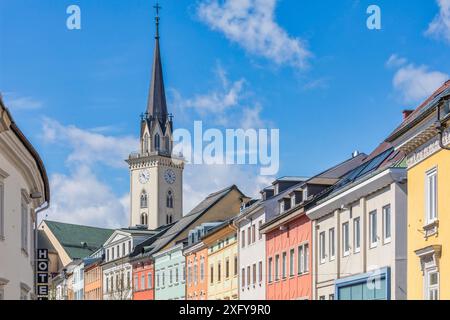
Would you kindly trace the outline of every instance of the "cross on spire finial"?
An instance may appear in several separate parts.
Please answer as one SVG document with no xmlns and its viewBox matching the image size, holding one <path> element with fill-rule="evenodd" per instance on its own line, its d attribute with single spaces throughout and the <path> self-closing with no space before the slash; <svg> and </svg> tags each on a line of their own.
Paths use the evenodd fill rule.
<svg viewBox="0 0 450 320">
<path fill-rule="evenodd" d="M 158 39 L 159 39 L 159 24 L 160 20 L 159 13 L 162 8 L 159 3 L 159 1 L 156 1 L 156 4 L 153 6 L 156 11 L 156 15 L 155 19 L 156 23 L 156 34 L 155 38 Z"/>
</svg>

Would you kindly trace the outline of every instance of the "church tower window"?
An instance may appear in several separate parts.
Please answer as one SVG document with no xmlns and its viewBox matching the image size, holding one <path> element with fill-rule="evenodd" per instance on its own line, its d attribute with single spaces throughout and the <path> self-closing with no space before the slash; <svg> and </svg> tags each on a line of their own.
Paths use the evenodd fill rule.
<svg viewBox="0 0 450 320">
<path fill-rule="evenodd" d="M 141 225 L 148 225 L 148 215 L 146 213 L 142 213 L 141 216 Z"/>
<path fill-rule="evenodd" d="M 149 145 L 149 138 L 147 132 L 144 136 L 143 145 L 143 151 L 144 153 L 148 153 L 149 149 L 148 147 Z"/>
<path fill-rule="evenodd" d="M 160 149 L 160 136 L 157 132 L 154 137 L 154 141 L 155 151 L 159 151 Z"/>
<path fill-rule="evenodd" d="M 166 200 L 166 204 L 167 208 L 173 208 L 173 194 L 171 190 L 169 190 L 167 194 Z"/>
<path fill-rule="evenodd" d="M 140 204 L 141 208 L 148 208 L 148 196 L 145 190 L 143 191 L 142 191 L 140 199 Z"/>
</svg>

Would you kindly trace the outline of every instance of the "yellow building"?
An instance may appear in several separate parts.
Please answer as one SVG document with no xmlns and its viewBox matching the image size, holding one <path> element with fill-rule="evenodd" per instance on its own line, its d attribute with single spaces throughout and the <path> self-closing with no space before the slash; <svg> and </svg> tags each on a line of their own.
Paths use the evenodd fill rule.
<svg viewBox="0 0 450 320">
<path fill-rule="evenodd" d="M 207 300 L 238 300 L 238 255 L 237 232 L 235 227 L 230 220 L 217 227 L 203 239 L 204 244 L 208 247 L 208 279 Z"/>
<path fill-rule="evenodd" d="M 407 235 L 408 241 L 407 260 L 407 293 L 408 299 L 416 300 L 423 299 L 432 300 L 443 299 L 450 299 L 450 154 L 450 109 L 449 105 L 450 95 L 450 79 L 426 101 L 407 117 L 404 122 L 391 136 L 388 140 L 395 145 L 407 155 L 408 175 L 408 222 Z"/>
</svg>

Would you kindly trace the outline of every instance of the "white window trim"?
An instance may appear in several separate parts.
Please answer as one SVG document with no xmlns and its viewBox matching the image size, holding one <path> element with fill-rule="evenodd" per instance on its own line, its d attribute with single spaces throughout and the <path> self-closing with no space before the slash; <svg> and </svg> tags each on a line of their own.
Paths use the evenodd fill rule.
<svg viewBox="0 0 450 320">
<path fill-rule="evenodd" d="M 329 260 L 331 261 L 335 260 L 336 256 L 336 233 L 335 228 L 330 228 L 328 234 L 329 232 Z M 331 238 L 331 234 L 332 232 L 333 236 Z"/>
<path fill-rule="evenodd" d="M 392 208 L 390 204 L 388 204 L 382 208 L 383 229 L 383 244 L 387 244 L 391 243 L 392 237 Z M 389 237 L 386 237 L 386 209 L 389 209 L 389 219 L 390 233 Z"/>
<path fill-rule="evenodd" d="M 376 248 L 378 245 L 378 233 L 377 235 L 378 221 L 377 212 L 378 211 L 374 210 L 370 212 L 369 213 L 369 234 L 368 232 L 369 238 L 369 245 L 370 249 Z M 376 220 L 375 232 L 376 240 L 375 242 L 371 241 L 373 240 L 373 227 L 372 216 L 375 216 Z"/>
<path fill-rule="evenodd" d="M 350 255 L 351 248 L 350 243 L 350 225 L 348 221 L 343 223 L 342 224 L 342 245 L 343 257 L 346 257 Z M 346 249 L 345 242 L 346 238 L 348 241 L 348 245 Z M 346 233 L 344 232 L 345 228 L 343 227 L 347 226 L 347 231 Z M 348 237 L 345 237 L 346 236 Z"/>
<path fill-rule="evenodd" d="M 437 273 L 437 282 L 438 282 L 435 289 L 437 289 L 437 300 L 441 299 L 440 298 L 440 273 L 437 267 L 430 267 L 425 270 L 424 275 L 424 299 L 426 300 L 430 300 L 430 288 L 431 290 L 429 283 L 429 275 L 432 273 Z"/>
<path fill-rule="evenodd" d="M 319 254 L 320 264 L 324 264 L 326 261 L 326 238 L 325 231 L 319 233 Z M 322 237 L 323 234 L 323 239 Z M 323 246 L 323 250 L 322 248 Z"/>
<path fill-rule="evenodd" d="M 361 249 L 361 218 L 359 217 L 355 217 L 353 221 L 353 239 L 354 253 L 360 253 Z M 357 243 L 357 235 L 356 230 L 357 230 L 355 226 L 356 226 L 356 222 L 358 222 L 358 246 Z"/>
<path fill-rule="evenodd" d="M 425 212 L 426 218 L 425 216 L 426 225 L 430 225 L 438 220 L 438 171 L 437 167 L 434 167 L 426 172 L 425 181 L 425 203 L 426 209 L 425 207 Z M 429 179 L 431 176 L 435 176 L 435 185 L 436 183 L 435 190 L 435 199 L 436 204 L 435 213 L 435 217 L 431 219 L 430 218 L 430 201 L 429 203 L 430 198 Z"/>
</svg>

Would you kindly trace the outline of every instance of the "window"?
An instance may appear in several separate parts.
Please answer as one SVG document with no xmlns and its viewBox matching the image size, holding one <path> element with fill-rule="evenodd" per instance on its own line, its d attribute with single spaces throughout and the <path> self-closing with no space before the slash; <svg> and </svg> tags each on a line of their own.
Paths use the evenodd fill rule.
<svg viewBox="0 0 450 320">
<path fill-rule="evenodd" d="M 319 236 L 319 248 L 320 262 L 323 263 L 324 263 L 326 258 L 325 239 L 325 232 L 321 232 Z"/>
<path fill-rule="evenodd" d="M 258 228 L 259 236 L 259 240 L 262 240 L 262 235 L 261 231 L 262 221 L 259 221 Z"/>
<path fill-rule="evenodd" d="M 347 222 L 342 225 L 342 245 L 343 255 L 345 256 L 349 255 L 350 251 L 349 227 L 349 223 Z"/>
<path fill-rule="evenodd" d="M 4 238 L 5 233 L 4 232 L 4 185 L 2 181 L 0 181 L 0 240 L 3 240 Z M 0 290 L 3 290 L 1 287 Z M 1 291 L 0 293 L 1 295 Z"/>
<path fill-rule="evenodd" d="M 279 255 L 276 255 L 275 258 L 275 281 L 278 281 L 280 279 L 279 276 L 279 265 L 280 259 Z"/>
<path fill-rule="evenodd" d="M 218 276 L 218 282 L 222 281 L 221 280 L 221 275 L 222 275 L 221 271 L 222 271 L 221 267 L 221 263 L 219 260 L 218 265 L 218 272 L 217 270 Z"/>
<path fill-rule="evenodd" d="M 377 212 L 375 211 L 373 211 L 369 213 L 369 229 L 370 247 L 372 248 L 377 246 L 377 238 L 378 240 L 377 231 Z"/>
<path fill-rule="evenodd" d="M 156 285 L 158 289 L 160 286 L 160 274 L 159 271 L 156 275 Z"/>
<path fill-rule="evenodd" d="M 289 273 L 291 277 L 294 276 L 294 261 L 295 251 L 296 250 L 292 249 L 290 251 L 290 260 L 289 262 L 290 264 L 289 271 L 290 269 Z"/>
<path fill-rule="evenodd" d="M 158 151 L 160 150 L 160 135 L 157 133 L 154 137 L 154 142 L 155 150 Z"/>
<path fill-rule="evenodd" d="M 148 289 L 152 289 L 152 273 L 148 273 L 147 276 L 147 285 Z"/>
<path fill-rule="evenodd" d="M 230 275 L 230 267 L 229 258 L 226 258 L 225 267 L 225 278 L 228 279 Z"/>
<path fill-rule="evenodd" d="M 335 294 L 330 294 L 329 296 L 329 300 L 335 300 L 334 295 Z"/>
<path fill-rule="evenodd" d="M 188 269 L 188 284 L 191 285 L 192 281 L 192 268 L 189 264 Z"/>
<path fill-rule="evenodd" d="M 184 282 L 186 279 L 186 271 L 185 264 L 183 263 L 181 264 L 182 272 L 182 281 Z"/>
<path fill-rule="evenodd" d="M 234 257 L 234 276 L 237 276 L 238 272 L 238 258 L 236 254 Z"/>
<path fill-rule="evenodd" d="M 139 279 L 137 275 L 136 275 L 134 279 L 134 286 L 136 291 L 139 291 Z"/>
<path fill-rule="evenodd" d="M 144 136 L 143 147 L 143 151 L 144 153 L 148 153 L 148 146 L 149 138 L 147 132 Z"/>
<path fill-rule="evenodd" d="M 173 284 L 173 269 L 170 269 L 169 272 L 169 283 L 172 284 Z"/>
<path fill-rule="evenodd" d="M 213 284 L 214 280 L 214 268 L 212 264 L 210 267 L 210 283 Z"/>
<path fill-rule="evenodd" d="M 195 260 L 194 269 L 194 283 L 197 284 L 198 282 L 198 266 L 196 261 Z"/>
<path fill-rule="evenodd" d="M 435 168 L 426 173 L 426 219 L 428 225 L 434 222 L 438 219 L 437 208 L 437 169 Z"/>
<path fill-rule="evenodd" d="M 260 261 L 259 264 L 259 283 L 262 283 L 263 279 L 262 261 Z"/>
<path fill-rule="evenodd" d="M 106 250 L 106 260 L 109 261 L 109 254 L 110 250 L 108 250 L 110 249 Z"/>
<path fill-rule="evenodd" d="M 356 253 L 360 252 L 360 241 L 361 237 L 360 222 L 360 218 L 358 217 L 353 220 L 353 238 L 354 252 Z"/>
<path fill-rule="evenodd" d="M 391 209 L 390 205 L 386 205 L 388 206 L 383 207 L 383 239 L 384 243 L 389 243 L 391 240 Z"/>
<path fill-rule="evenodd" d="M 141 290 L 142 290 L 146 289 L 146 285 L 145 276 L 146 275 L 142 274 L 141 279 Z"/>
<path fill-rule="evenodd" d="M 111 248 L 112 256 L 112 260 L 116 259 L 115 258 L 115 248 L 113 247 Z"/>
<path fill-rule="evenodd" d="M 427 270 L 425 275 L 426 277 L 425 282 L 426 280 L 426 299 L 429 300 L 439 300 L 439 274 L 436 268 L 432 268 L 434 269 Z"/>
<path fill-rule="evenodd" d="M 204 260 L 202 256 L 200 264 L 200 281 L 203 282 L 204 278 Z"/>
<path fill-rule="evenodd" d="M 241 273 L 241 283 L 243 289 L 245 286 L 245 268 L 242 268 Z"/>
<path fill-rule="evenodd" d="M 257 268 L 256 264 L 257 263 L 253 264 L 252 269 L 253 274 L 252 275 L 252 284 L 254 285 L 256 284 L 257 272 Z"/>
<path fill-rule="evenodd" d="M 325 299 L 326 301 L 326 297 L 324 296 L 320 296 L 319 299 L 320 300 L 324 301 Z"/>
<path fill-rule="evenodd" d="M 180 267 L 176 266 L 175 271 L 175 282 L 178 283 L 179 281 L 179 268 Z M 196 280 L 197 282 L 197 279 Z"/>
<path fill-rule="evenodd" d="M 21 248 L 26 252 L 28 252 L 28 203 L 27 205 L 26 200 L 23 196 L 22 198 L 21 207 Z"/>
<path fill-rule="evenodd" d="M 251 227 L 249 227 L 247 229 L 247 233 L 248 240 L 247 242 L 249 246 L 252 242 L 251 241 Z"/>
<path fill-rule="evenodd" d="M 299 246 L 298 249 L 298 275 L 303 274 L 308 272 L 309 270 L 309 245 L 310 244 L 306 243 L 304 244 Z"/>
<path fill-rule="evenodd" d="M 279 206 L 280 214 L 284 212 L 284 201 L 283 201 L 279 203 Z"/>
<path fill-rule="evenodd" d="M 140 198 L 140 207 L 143 208 L 148 208 L 148 196 L 145 190 L 143 191 L 142 192 Z"/>
<path fill-rule="evenodd" d="M 128 252 L 131 252 L 131 247 L 132 249 L 131 242 L 131 241 L 128 241 Z"/>
<path fill-rule="evenodd" d="M 173 208 L 173 194 L 171 190 L 169 190 L 167 194 L 166 200 L 166 204 L 167 208 Z"/>
<path fill-rule="evenodd" d="M 309 244 L 307 243 L 305 244 L 304 245 L 304 271 L 305 273 L 309 272 Z"/>
<path fill-rule="evenodd" d="M 286 272 L 287 271 L 286 268 L 286 264 L 287 256 L 286 252 L 283 252 L 282 257 L 282 275 L 283 279 L 285 279 L 287 275 Z"/>
<path fill-rule="evenodd" d="M 241 235 L 241 247 L 244 248 L 245 246 L 245 230 L 242 230 Z"/>
<path fill-rule="evenodd" d="M 330 261 L 331 261 L 335 259 L 335 230 L 336 229 L 333 228 L 329 229 L 329 257 Z"/>
<path fill-rule="evenodd" d="M 272 281 L 272 265 L 273 259 L 270 257 L 268 260 L 268 282 L 271 283 Z"/>
<path fill-rule="evenodd" d="M 256 226 L 254 223 L 252 226 L 252 242 L 253 244 L 256 240 Z"/>
<path fill-rule="evenodd" d="M 125 243 L 126 242 L 122 243 L 122 251 L 124 255 L 126 255 L 126 251 L 125 253 L 126 248 L 125 245 L 126 247 Z"/>
</svg>

